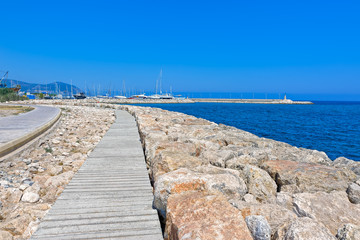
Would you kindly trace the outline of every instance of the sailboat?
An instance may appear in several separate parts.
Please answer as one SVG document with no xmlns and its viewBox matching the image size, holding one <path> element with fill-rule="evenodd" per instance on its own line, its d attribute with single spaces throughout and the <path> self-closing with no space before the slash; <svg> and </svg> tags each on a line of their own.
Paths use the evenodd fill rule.
<svg viewBox="0 0 360 240">
<path fill-rule="evenodd" d="M 153 99 L 172 99 L 173 97 L 172 95 L 167 93 L 165 94 L 162 93 L 162 68 L 161 68 L 159 76 L 157 80 L 156 81 L 156 94 L 154 95 L 149 96 L 148 98 Z M 158 93 L 158 86 L 160 91 L 160 94 L 158 94 Z"/>
<path fill-rule="evenodd" d="M 125 86 L 125 81 L 123 81 L 122 95 L 118 95 L 113 97 L 116 99 L 127 99 L 127 97 L 125 95 L 126 91 Z"/>
</svg>

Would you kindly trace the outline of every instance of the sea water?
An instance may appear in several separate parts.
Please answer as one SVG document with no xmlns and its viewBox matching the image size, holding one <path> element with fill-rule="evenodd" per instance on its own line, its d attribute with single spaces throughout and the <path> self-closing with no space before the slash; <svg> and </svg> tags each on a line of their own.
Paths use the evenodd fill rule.
<svg viewBox="0 0 360 240">
<path fill-rule="evenodd" d="M 205 103 L 183 104 L 145 104 L 141 105 L 161 108 L 167 110 L 180 112 L 209 120 L 214 122 L 232 126 L 252 133 L 258 136 L 272 139 L 288 143 L 294 146 L 323 151 L 333 160 L 338 157 L 343 156 L 353 160 L 360 161 L 360 102 L 313 102 L 316 104 L 310 105 L 247 104 L 231 103 Z"/>
</svg>

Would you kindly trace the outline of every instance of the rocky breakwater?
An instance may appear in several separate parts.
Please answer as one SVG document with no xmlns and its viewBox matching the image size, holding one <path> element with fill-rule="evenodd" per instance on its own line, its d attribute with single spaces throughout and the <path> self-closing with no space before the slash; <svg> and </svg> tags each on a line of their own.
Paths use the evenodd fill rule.
<svg viewBox="0 0 360 240">
<path fill-rule="evenodd" d="M 172 239 L 305 239 L 359 239 L 360 229 L 360 180 L 359 163 L 343 158 L 332 161 L 322 152 L 294 147 L 285 143 L 258 137 L 250 133 L 231 127 L 211 122 L 184 114 L 157 109 L 132 106 L 121 107 L 136 117 L 145 152 L 149 174 L 154 187 L 154 206 L 159 212 L 165 225 L 165 239 Z"/>
<path fill-rule="evenodd" d="M 28 149 L 21 154 L 21 156 L 12 158 L 0 163 L 0 239 L 28 239 L 36 229 L 41 219 L 47 212 L 70 180 L 86 159 L 88 155 L 107 131 L 115 119 L 114 111 L 105 109 L 73 106 L 62 106 L 56 105 L 62 109 L 62 116 L 59 123 L 50 135 L 43 137 L 36 146 Z"/>
</svg>

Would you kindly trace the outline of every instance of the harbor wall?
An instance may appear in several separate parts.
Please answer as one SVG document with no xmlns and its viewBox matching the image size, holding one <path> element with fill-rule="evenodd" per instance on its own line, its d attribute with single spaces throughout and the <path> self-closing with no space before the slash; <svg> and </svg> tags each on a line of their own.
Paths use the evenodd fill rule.
<svg viewBox="0 0 360 240">
<path fill-rule="evenodd" d="M 284 239 L 284 236 L 298 233 L 304 236 L 314 236 L 318 239 L 336 239 L 336 234 L 348 234 L 351 229 L 360 229 L 360 190 L 360 163 L 341 157 L 332 162 L 325 153 L 314 150 L 298 148 L 285 143 L 258 137 L 245 131 L 184 114 L 157 109 L 133 106 L 120 107 L 134 115 L 137 121 L 150 178 L 154 187 L 154 207 L 158 210 L 165 228 L 165 239 L 181 239 L 189 235 L 193 239 Z"/>
</svg>

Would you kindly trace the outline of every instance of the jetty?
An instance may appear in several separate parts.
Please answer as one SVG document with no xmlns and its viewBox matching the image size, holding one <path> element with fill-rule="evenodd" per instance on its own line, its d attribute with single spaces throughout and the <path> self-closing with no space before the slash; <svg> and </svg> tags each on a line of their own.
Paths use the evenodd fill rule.
<svg viewBox="0 0 360 240">
<path fill-rule="evenodd" d="M 146 166 L 137 126 L 134 117 L 125 111 L 117 110 L 115 122 L 67 186 L 42 221 L 31 239 L 100 239 L 104 238 L 119 239 L 163 239 L 160 223 L 157 212 L 152 206 L 153 198 L 153 193 Z"/>
<path fill-rule="evenodd" d="M 288 99 L 234 99 L 216 98 L 194 98 L 190 99 L 194 102 L 211 103 L 241 103 L 260 104 L 300 104 L 302 105 L 313 104 L 312 102 L 308 101 L 295 101 Z"/>
</svg>

